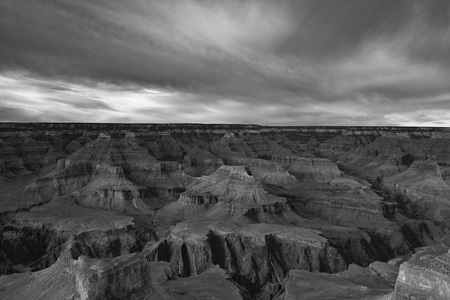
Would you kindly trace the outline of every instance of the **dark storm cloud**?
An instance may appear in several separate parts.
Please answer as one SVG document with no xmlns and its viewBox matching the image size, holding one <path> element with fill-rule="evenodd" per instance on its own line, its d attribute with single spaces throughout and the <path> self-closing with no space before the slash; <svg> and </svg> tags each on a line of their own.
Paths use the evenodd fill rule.
<svg viewBox="0 0 450 300">
<path fill-rule="evenodd" d="M 0 59 L 1 77 L 0 108 L 12 114 L 1 114 L 1 120 L 31 120 L 173 122 L 237 122 L 275 124 L 384 125 L 440 124 L 447 115 L 446 95 L 450 94 L 450 3 L 445 0 L 352 0 L 340 1 L 318 0 L 195 0 L 183 1 L 131 0 L 126 2 L 117 0 L 76 1 L 62 0 L 2 0 L 0 4 Z"/>
</svg>

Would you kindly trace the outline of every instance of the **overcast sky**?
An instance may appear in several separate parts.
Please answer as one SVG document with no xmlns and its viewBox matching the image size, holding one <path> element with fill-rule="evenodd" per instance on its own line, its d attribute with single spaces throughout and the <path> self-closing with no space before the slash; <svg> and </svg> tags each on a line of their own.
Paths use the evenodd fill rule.
<svg viewBox="0 0 450 300">
<path fill-rule="evenodd" d="M 0 0 L 0 121 L 89 122 L 142 122 L 251 123 L 273 125 L 395 125 L 450 126 L 450 0 L 118 0 Z"/>
</svg>

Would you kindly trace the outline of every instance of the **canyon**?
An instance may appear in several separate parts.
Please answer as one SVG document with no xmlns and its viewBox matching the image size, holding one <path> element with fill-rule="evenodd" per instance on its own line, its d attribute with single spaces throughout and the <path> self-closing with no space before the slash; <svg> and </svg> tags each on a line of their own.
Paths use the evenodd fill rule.
<svg viewBox="0 0 450 300">
<path fill-rule="evenodd" d="M 310 299 L 450 299 L 450 186 L 450 130 L 446 128 L 392 127 L 276 127 L 254 125 L 200 124 L 101 124 L 79 123 L 0 123 L 0 299 L 261 299 L 265 300 Z"/>
</svg>

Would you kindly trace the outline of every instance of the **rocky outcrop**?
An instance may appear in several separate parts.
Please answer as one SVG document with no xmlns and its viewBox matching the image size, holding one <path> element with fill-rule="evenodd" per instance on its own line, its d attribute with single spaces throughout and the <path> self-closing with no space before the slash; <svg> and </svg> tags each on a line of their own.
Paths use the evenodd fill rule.
<svg viewBox="0 0 450 300">
<path fill-rule="evenodd" d="M 70 274 L 74 277 L 75 286 L 79 299 L 85 300 L 96 299 L 149 299 L 151 295 L 156 293 L 151 280 L 151 270 L 150 265 L 140 254 L 125 255 L 111 259 L 92 259 L 82 256 L 73 262 L 69 270 Z"/>
<path fill-rule="evenodd" d="M 180 164 L 176 163 L 172 163 L 168 164 L 163 162 L 161 164 L 161 171 L 153 173 L 148 173 L 140 179 L 141 184 L 147 187 L 152 194 L 158 198 L 163 200 L 163 205 L 176 200 L 179 198 L 180 194 L 186 190 L 186 186 L 192 181 L 192 177 L 184 173 L 180 168 Z M 174 166 L 176 166 L 176 171 L 174 167 Z M 168 166 L 171 168 L 166 168 Z M 156 207 L 160 208 L 161 206 Z M 166 171 L 162 170 L 166 169 Z"/>
<path fill-rule="evenodd" d="M 262 224 L 255 224 L 240 226 L 224 223 L 180 223 L 172 229 L 170 238 L 156 243 L 147 248 L 147 257 L 152 260 L 162 260 L 169 261 L 174 271 L 181 276 L 191 276 L 201 273 L 216 264 L 231 274 L 234 280 L 256 292 L 269 282 L 281 282 L 289 270 L 294 269 L 306 270 L 312 272 L 337 272 L 345 269 L 346 265 L 339 253 L 327 243 L 326 239 L 320 236 L 319 231 L 289 226 Z"/>
<path fill-rule="evenodd" d="M 81 189 L 77 198 L 77 204 L 87 207 L 100 208 L 109 210 L 126 211 L 131 211 L 150 212 L 150 210 L 145 203 L 146 198 L 149 198 L 150 194 L 147 188 L 138 185 L 126 179 L 124 175 L 123 171 L 120 167 L 102 166 L 101 165 L 96 168 L 96 174 L 90 183 L 85 187 Z"/>
<path fill-rule="evenodd" d="M 261 159 L 254 158 L 232 157 L 228 157 L 224 159 L 225 164 L 229 165 L 244 166 L 248 167 L 252 176 L 261 183 L 266 184 L 285 186 L 289 186 L 296 183 L 295 177 L 289 174 L 282 166 L 277 163 L 273 161 Z"/>
<path fill-rule="evenodd" d="M 63 250 L 61 255 L 55 263 L 48 268 L 35 272 L 28 272 L 6 276 L 0 276 L 0 286 L 2 286 L 0 293 L 0 298 L 7 300 L 36 299 L 42 300 L 47 299 L 51 300 L 56 299 L 75 299 L 79 296 L 76 291 L 75 282 L 75 278 L 69 270 L 72 261 L 67 248 Z"/>
<path fill-rule="evenodd" d="M 27 271 L 37 271 L 51 266 L 58 258 L 60 254 L 62 246 L 68 238 L 60 234 L 55 230 L 44 225 L 36 227 L 24 224 L 12 223 L 6 225 L 1 228 L 0 245 L 0 275 Z"/>
<path fill-rule="evenodd" d="M 151 172 L 158 171 L 159 166 L 157 160 L 149 154 L 147 150 L 141 147 L 133 135 L 129 135 L 121 139 L 114 138 L 109 135 L 104 133 L 100 133 L 97 138 L 91 142 L 87 143 L 84 147 L 73 153 L 67 158 L 69 164 L 86 163 L 89 170 L 95 170 L 97 165 L 101 165 L 120 166 L 127 174 L 129 173 L 143 171 Z"/>
<path fill-rule="evenodd" d="M 41 176 L 26 185 L 23 192 L 17 195 L 12 199 L 21 198 L 31 204 L 47 202 L 54 197 L 79 192 L 82 188 L 92 190 L 95 184 L 104 185 L 105 182 L 99 182 L 99 178 L 109 171 L 100 172 L 98 168 L 106 170 L 118 167 L 123 170 L 117 180 L 122 181 L 102 188 L 105 192 L 102 198 L 130 198 L 126 195 L 137 191 L 141 194 L 147 192 L 143 187 L 119 192 L 125 181 L 130 186 L 138 186 L 124 177 L 130 177 L 137 182 L 149 173 L 160 173 L 161 165 L 157 160 L 149 155 L 148 151 L 139 146 L 135 138 L 131 135 L 121 139 L 112 138 L 109 134 L 100 133 L 96 139 L 89 142 L 66 158 L 58 159 L 64 155 L 55 148 L 50 147 L 39 161 L 40 169 Z M 109 173 L 107 182 L 114 177 Z M 107 202 L 99 206 L 110 207 Z M 112 195 L 105 195 L 110 191 Z M 86 201 L 86 206 L 91 201 Z M 140 195 L 141 198 L 148 195 Z"/>
<path fill-rule="evenodd" d="M 284 147 L 281 143 L 282 141 L 281 137 L 277 136 L 276 134 L 267 136 L 267 137 L 260 134 L 260 132 L 255 130 L 256 131 L 243 131 L 239 132 L 239 136 L 242 137 L 245 142 L 252 150 L 255 155 L 260 158 L 269 158 L 273 153 L 277 153 L 279 155 L 285 155 L 287 156 L 292 155 L 292 151 L 288 148 Z M 246 156 L 249 156 L 248 152 Z"/>
<path fill-rule="evenodd" d="M 67 196 L 63 196 L 55 199 L 43 206 L 34 207 L 28 211 L 17 213 L 14 217 L 14 222 L 21 224 L 24 226 L 41 227 L 44 225 L 51 229 L 57 230 L 59 234 L 63 235 L 69 238 L 76 236 L 85 232 L 96 231 L 125 230 L 134 225 L 133 218 L 129 216 L 119 215 L 112 211 L 90 209 L 77 205 L 75 197 Z"/>
<path fill-rule="evenodd" d="M 439 236 L 439 231 L 430 224 L 411 223 L 396 211 L 396 206 L 384 200 L 365 185 L 357 186 L 358 182 L 349 180 L 355 184 L 351 186 L 346 181 L 333 184 L 323 184 L 311 182 L 304 182 L 296 188 L 280 190 L 281 194 L 286 195 L 293 212 L 301 216 L 303 220 L 293 220 L 294 224 L 301 226 L 320 229 L 331 244 L 340 251 L 347 263 L 356 263 L 365 267 L 375 260 L 385 261 L 400 255 L 404 255 L 423 242 L 431 242 L 435 236 Z M 415 235 L 420 239 L 414 240 Z"/>
<path fill-rule="evenodd" d="M 207 299 L 230 300 L 240 300 L 244 299 L 241 294 L 239 288 L 234 285 L 229 281 L 229 277 L 224 270 L 217 267 L 215 267 L 204 272 L 196 276 L 185 278 L 179 278 L 175 280 L 166 281 L 161 284 L 170 299 Z"/>
<path fill-rule="evenodd" d="M 97 230 L 81 233 L 73 238 L 70 251 L 73 258 L 77 258 L 81 256 L 86 256 L 92 258 L 113 258 L 119 256 L 137 252 L 142 249 L 146 241 L 148 241 L 149 237 L 145 238 L 140 237 L 133 226 L 131 226 L 125 229 L 102 231 Z"/>
<path fill-rule="evenodd" d="M 92 178 L 92 171 L 87 164 L 83 162 L 75 163 L 71 163 L 70 160 L 62 159 L 57 162 L 56 169 L 51 173 L 44 177 L 37 180 L 37 183 L 44 186 L 54 186 L 57 191 L 57 195 L 66 195 L 79 190 L 88 184 Z"/>
<path fill-rule="evenodd" d="M 14 220 L 5 224 L 1 227 L 0 246 L 0 262 L 2 273 L 7 274 L 15 272 L 34 271 L 46 268 L 52 265 L 58 258 L 64 243 L 70 241 L 71 246 L 69 252 L 72 257 L 77 258 L 82 255 L 94 258 L 109 258 L 140 251 L 146 242 L 152 239 L 152 232 L 138 226 L 131 217 L 119 216 L 107 211 L 101 211 L 84 208 L 74 204 L 70 197 L 66 196 L 58 201 L 52 201 L 45 207 L 37 207 L 28 212 L 19 213 Z"/>
<path fill-rule="evenodd" d="M 434 246 L 420 249 L 419 248 L 417 253 L 413 255 L 411 259 L 400 265 L 400 269 L 395 288 L 393 299 L 443 299 L 450 299 L 450 257 L 449 248 L 444 246 Z"/>
<path fill-rule="evenodd" d="M 255 157 L 256 155 L 253 150 L 250 146 L 246 144 L 245 140 L 236 136 L 233 132 L 226 132 L 221 139 L 211 144 L 211 152 L 216 156 L 222 159 L 229 157 Z"/>
<path fill-rule="evenodd" d="M 74 139 L 73 139 L 65 146 L 64 151 L 69 154 L 70 154 L 84 147 L 84 145 L 90 142 L 92 142 L 92 139 L 89 134 L 90 134 L 90 132 L 84 130 L 81 134 L 81 136 L 77 137 Z"/>
<path fill-rule="evenodd" d="M 399 266 L 395 264 L 390 263 L 386 263 L 378 261 L 375 261 L 368 266 L 368 270 L 369 269 L 375 272 L 380 276 L 386 280 L 386 282 L 394 286 L 399 273 Z"/>
<path fill-rule="evenodd" d="M 247 215 L 252 215 L 260 213 L 277 213 L 290 210 L 286 202 L 286 199 L 269 194 L 264 188 L 261 183 L 256 180 L 244 166 L 222 166 L 212 175 L 194 179 L 192 183 L 187 186 L 187 190 L 181 194 L 179 200 L 175 203 L 168 206 L 161 211 L 161 215 L 183 215 L 185 219 L 200 217 L 213 220 L 226 220 L 233 217 L 236 218 Z"/>
<path fill-rule="evenodd" d="M 450 186 L 446 181 L 446 168 L 439 166 L 435 160 L 419 161 L 415 160 L 408 170 L 397 175 L 383 179 L 382 187 L 391 194 L 395 196 L 393 197 L 406 212 L 410 217 L 425 219 L 442 222 L 446 223 L 450 216 L 450 203 L 446 197 L 450 191 Z"/>
<path fill-rule="evenodd" d="M 47 300 L 68 299 L 82 299 L 86 300 L 97 299 L 145 299 L 149 300 L 164 299 L 171 299 L 168 295 L 152 283 L 151 273 L 151 263 L 146 262 L 144 258 L 138 254 L 125 255 L 111 259 L 92 259 L 82 256 L 76 260 L 72 259 L 66 248 L 55 264 L 48 268 L 37 272 L 31 272 L 6 276 L 0 276 L 0 284 L 2 288 L 0 292 L 2 299 L 12 300 L 31 299 Z"/>
<path fill-rule="evenodd" d="M 271 159 L 279 164 L 283 167 L 287 169 L 290 173 L 294 175 L 299 179 L 306 179 L 315 181 L 320 182 L 328 182 L 336 178 L 343 176 L 343 174 L 336 165 L 327 159 L 321 158 L 302 157 L 290 156 L 284 156 L 272 155 Z"/>
<path fill-rule="evenodd" d="M 379 226 L 379 228 L 366 228 L 360 229 L 353 227 L 335 227 L 327 226 L 322 229 L 323 234 L 332 246 L 339 250 L 340 253 L 348 264 L 353 263 L 365 267 L 377 260 L 386 261 L 392 258 L 406 255 L 412 250 L 412 246 L 399 227 L 394 226 L 388 227 L 384 224 Z"/>
<path fill-rule="evenodd" d="M 367 185 L 364 185 L 349 178 L 343 177 L 336 180 L 331 181 L 330 184 L 310 183 L 304 183 L 297 189 L 287 190 L 294 198 L 291 205 L 299 207 L 298 209 L 306 210 L 316 216 L 319 216 L 334 224 L 347 225 L 359 224 L 359 226 L 370 227 L 374 224 L 379 224 L 391 223 L 386 219 L 387 213 L 383 198 L 374 193 Z"/>
<path fill-rule="evenodd" d="M 312 274 L 304 271 L 296 270 L 291 270 L 288 274 L 286 279 L 283 283 L 283 289 L 275 298 L 275 300 L 293 300 L 301 298 L 307 300 L 326 299 L 331 297 L 337 299 L 389 299 L 389 295 L 392 291 L 392 287 L 382 278 L 379 277 L 377 273 L 368 269 L 360 267 L 356 265 L 350 265 L 348 270 L 337 274 L 315 273 Z"/>
<path fill-rule="evenodd" d="M 36 207 L 27 212 L 18 213 L 13 220 L 5 224 L 2 229 L 1 248 L 6 268 L 5 272 L 10 273 L 15 271 L 36 270 L 48 267 L 58 258 L 62 244 L 66 241 L 71 241 L 70 255 L 76 258 L 82 255 L 98 258 L 108 258 L 139 251 L 143 248 L 144 244 L 152 238 L 151 229 L 140 227 L 130 216 L 121 216 L 109 211 L 89 209 L 76 205 L 74 199 L 69 195 L 52 201 L 45 206 Z"/>
<path fill-rule="evenodd" d="M 224 202 L 230 202 L 237 205 L 247 206 L 251 207 L 263 205 L 270 205 L 281 202 L 285 202 L 285 199 L 271 195 L 266 191 L 265 191 L 263 187 L 251 174 L 249 170 L 242 166 L 223 166 L 210 176 L 200 178 L 194 181 L 187 188 L 186 195 L 196 194 L 197 195 L 210 195 L 218 197 L 219 201 Z"/>
<path fill-rule="evenodd" d="M 183 166 L 185 173 L 195 177 L 206 175 L 210 175 L 214 172 L 221 166 L 224 164 L 222 160 L 216 157 L 208 151 L 197 147 L 194 147 L 184 158 L 183 162 Z"/>
<path fill-rule="evenodd" d="M 9 177 L 14 176 L 21 176 L 33 173 L 37 175 L 48 171 L 48 169 L 43 167 L 54 164 L 58 159 L 67 156 L 64 152 L 47 141 L 43 140 L 37 140 L 29 134 L 22 132 L 18 132 L 10 136 L 3 134 L 3 137 L 0 136 L 0 173 Z"/>
</svg>

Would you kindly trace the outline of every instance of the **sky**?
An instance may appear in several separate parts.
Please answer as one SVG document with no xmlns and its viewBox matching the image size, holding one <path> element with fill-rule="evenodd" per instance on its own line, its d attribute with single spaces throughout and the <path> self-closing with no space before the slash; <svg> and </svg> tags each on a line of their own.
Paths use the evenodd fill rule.
<svg viewBox="0 0 450 300">
<path fill-rule="evenodd" d="M 445 0 L 137 0 L 0 0 L 0 122 L 127 122 L 150 123 L 248 123 L 266 125 L 450 126 L 450 1 Z"/>
</svg>

